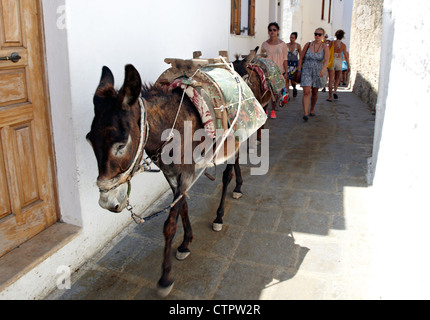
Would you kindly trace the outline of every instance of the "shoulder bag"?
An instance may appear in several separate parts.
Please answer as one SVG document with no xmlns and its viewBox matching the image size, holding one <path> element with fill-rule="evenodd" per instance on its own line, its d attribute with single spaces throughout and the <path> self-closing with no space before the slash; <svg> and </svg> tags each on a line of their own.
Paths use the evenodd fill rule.
<svg viewBox="0 0 430 320">
<path fill-rule="evenodd" d="M 298 70 L 296 70 L 293 75 L 292 80 L 296 83 L 301 83 L 301 76 L 302 72 Z M 303 56 L 302 67 L 303 69 L 303 62 L 305 58 L 307 51 L 308 50 L 310 46 L 310 41 L 307 45 L 306 51 L 305 52 Z"/>
</svg>

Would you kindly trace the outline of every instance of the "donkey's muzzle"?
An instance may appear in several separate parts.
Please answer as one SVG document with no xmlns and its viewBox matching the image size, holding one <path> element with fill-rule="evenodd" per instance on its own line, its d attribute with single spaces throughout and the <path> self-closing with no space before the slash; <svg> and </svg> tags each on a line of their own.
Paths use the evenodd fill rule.
<svg viewBox="0 0 430 320">
<path fill-rule="evenodd" d="M 123 211 L 127 206 L 128 194 L 128 184 L 126 183 L 121 185 L 114 189 L 107 191 L 101 191 L 100 194 L 99 205 L 103 208 L 110 211 L 115 213 L 119 213 Z"/>
</svg>

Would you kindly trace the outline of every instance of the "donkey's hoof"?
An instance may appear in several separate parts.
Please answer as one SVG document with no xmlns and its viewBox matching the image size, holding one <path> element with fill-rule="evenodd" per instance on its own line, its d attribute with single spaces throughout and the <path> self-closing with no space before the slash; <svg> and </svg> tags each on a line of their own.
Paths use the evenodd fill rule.
<svg viewBox="0 0 430 320">
<path fill-rule="evenodd" d="M 213 230 L 216 232 L 221 232 L 223 228 L 223 224 L 215 223 L 213 223 Z"/>
<path fill-rule="evenodd" d="M 163 287 L 158 284 L 157 287 L 157 293 L 160 298 L 165 298 L 169 295 L 173 288 L 174 285 L 174 281 L 172 284 L 166 287 Z"/>
<path fill-rule="evenodd" d="M 181 252 L 178 250 L 177 249 L 176 255 L 176 259 L 180 261 L 182 261 L 186 259 L 191 253 L 190 251 L 182 252 Z"/>
<path fill-rule="evenodd" d="M 238 199 L 242 198 L 243 194 L 238 192 L 233 192 L 233 199 Z"/>
</svg>

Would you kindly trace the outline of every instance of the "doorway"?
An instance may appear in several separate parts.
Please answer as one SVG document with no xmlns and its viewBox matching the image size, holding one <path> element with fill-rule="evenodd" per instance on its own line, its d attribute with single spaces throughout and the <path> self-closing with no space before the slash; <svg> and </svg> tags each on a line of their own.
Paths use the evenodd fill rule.
<svg viewBox="0 0 430 320">
<path fill-rule="evenodd" d="M 44 53 L 40 1 L 2 0 L 0 4 L 0 161 L 0 257 L 4 255 L 58 221 L 58 209 L 56 197 L 56 184 L 50 119 L 44 62 Z"/>
</svg>

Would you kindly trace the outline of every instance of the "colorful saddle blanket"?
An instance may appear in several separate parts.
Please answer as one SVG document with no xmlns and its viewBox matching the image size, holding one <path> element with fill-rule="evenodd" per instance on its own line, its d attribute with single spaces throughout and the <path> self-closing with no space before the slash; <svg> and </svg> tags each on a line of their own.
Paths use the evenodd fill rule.
<svg viewBox="0 0 430 320">
<path fill-rule="evenodd" d="M 212 138 L 216 138 L 217 129 L 221 129 L 225 131 L 232 126 L 235 137 L 237 142 L 242 143 L 261 127 L 267 121 L 267 116 L 251 90 L 245 82 L 236 72 L 231 70 L 222 64 L 217 64 L 194 68 L 190 68 L 186 70 L 183 68 L 172 68 L 163 73 L 156 82 L 161 85 L 166 85 L 170 90 L 179 87 L 184 91 L 193 103 L 198 111 L 207 134 Z M 239 99 L 241 103 L 239 107 Z"/>
<path fill-rule="evenodd" d="M 267 91 L 269 91 L 270 90 L 267 82 L 266 77 L 262 68 L 257 65 L 253 64 L 249 64 L 248 67 L 248 68 L 257 73 L 258 76 L 260 80 L 261 85 L 261 89 L 264 95 Z"/>
<path fill-rule="evenodd" d="M 193 103 L 197 110 L 199 114 L 206 132 L 209 137 L 214 138 L 216 133 L 216 130 L 214 122 L 215 117 L 208 104 L 210 105 L 210 101 L 205 100 L 202 94 L 197 91 L 197 89 L 184 83 L 182 79 L 176 79 L 169 85 L 169 89 L 180 88 L 185 91 L 187 95 Z"/>
<path fill-rule="evenodd" d="M 233 129 L 237 142 L 242 142 L 246 140 L 262 126 L 266 123 L 267 117 L 264 110 L 249 87 L 242 78 L 237 73 L 227 69 L 218 67 L 204 67 L 200 70 L 207 74 L 221 89 L 226 105 L 224 106 L 228 115 L 229 126 L 233 125 Z"/>
<path fill-rule="evenodd" d="M 271 89 L 274 94 L 279 94 L 286 85 L 285 80 L 279 68 L 275 62 L 269 59 L 256 57 L 256 58 L 252 60 L 248 67 L 255 70 L 259 74 L 261 82 L 264 83 L 268 80 Z M 259 70 L 260 68 L 263 72 L 263 75 Z"/>
</svg>

